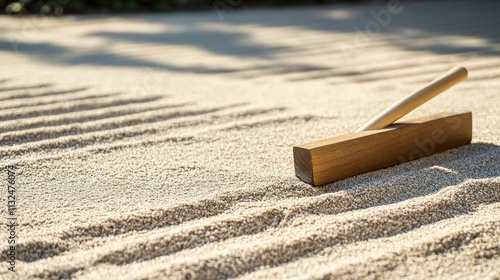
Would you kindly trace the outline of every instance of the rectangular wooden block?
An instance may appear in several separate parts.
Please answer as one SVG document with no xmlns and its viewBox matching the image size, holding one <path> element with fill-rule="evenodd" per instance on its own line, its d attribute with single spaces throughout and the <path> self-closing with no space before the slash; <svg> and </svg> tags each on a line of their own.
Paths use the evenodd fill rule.
<svg viewBox="0 0 500 280">
<path fill-rule="evenodd" d="M 320 185 L 363 173 L 376 170 L 444 151 L 471 143 L 472 136 L 472 112 L 463 113 L 441 113 L 418 119 L 393 124 L 386 128 L 382 129 L 358 132 L 299 145 L 293 147 L 295 170 L 296 176 L 302 180 L 313 185 Z"/>
</svg>

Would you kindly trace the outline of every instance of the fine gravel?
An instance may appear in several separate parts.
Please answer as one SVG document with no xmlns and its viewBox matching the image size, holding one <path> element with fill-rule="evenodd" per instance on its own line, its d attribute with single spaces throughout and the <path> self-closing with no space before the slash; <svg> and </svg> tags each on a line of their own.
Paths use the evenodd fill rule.
<svg viewBox="0 0 500 280">
<path fill-rule="evenodd" d="M 0 279 L 358 279 L 499 279 L 500 259 L 500 94 L 499 1 L 455 1 L 417 2 L 401 1 L 397 13 L 382 3 L 216 11 L 186 13 L 38 18 L 0 17 L 0 74 L 0 163 L 3 191 L 0 212 Z M 317 187 L 302 182 L 294 176 L 292 145 L 349 133 L 395 101 L 459 64 L 469 69 L 469 78 L 409 114 L 406 119 L 447 111 L 473 112 L 473 144 L 435 155 Z M 7 217 L 16 218 L 15 272 L 8 271 L 9 234 Z M 15 166 L 16 208 L 12 216 L 7 207 L 8 166 Z M 372 25 L 369 36 L 359 32 Z"/>
</svg>

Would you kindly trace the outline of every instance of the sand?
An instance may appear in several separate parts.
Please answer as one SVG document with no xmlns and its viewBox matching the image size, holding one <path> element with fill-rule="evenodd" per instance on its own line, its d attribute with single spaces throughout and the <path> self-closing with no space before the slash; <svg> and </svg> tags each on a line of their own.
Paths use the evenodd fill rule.
<svg viewBox="0 0 500 280">
<path fill-rule="evenodd" d="M 377 25 L 375 15 L 387 15 L 389 7 L 384 4 L 340 5 L 216 12 L 99 16 L 65 16 L 58 18 L 20 18 L 0 17 L 0 124 L 2 183 L 0 278 L 5 279 L 217 279 L 226 278 L 249 279 L 499 279 L 500 257 L 500 92 L 499 3 L 494 1 L 402 2 L 399 13 L 392 13 Z M 407 115 L 407 119 L 445 111 L 473 111 L 473 144 L 425 158 L 318 187 L 309 186 L 294 177 L 292 145 L 351 132 L 388 105 L 458 64 L 469 68 L 470 78 Z M 8 271 L 8 217 L 17 218 L 15 272 Z M 7 209 L 8 164 L 16 167 L 16 209 L 11 216 Z M 369 26 L 370 38 L 358 33 Z"/>
</svg>

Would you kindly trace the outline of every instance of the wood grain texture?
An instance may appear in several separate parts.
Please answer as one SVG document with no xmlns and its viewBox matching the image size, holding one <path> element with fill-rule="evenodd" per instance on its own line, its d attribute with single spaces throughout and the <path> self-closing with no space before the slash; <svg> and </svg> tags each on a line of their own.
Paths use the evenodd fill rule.
<svg viewBox="0 0 500 280">
<path fill-rule="evenodd" d="M 296 176 L 302 180 L 313 185 L 320 185 L 363 173 L 376 170 L 444 151 L 471 143 L 472 136 L 472 112 L 463 113 L 442 113 L 409 121 L 393 124 L 383 129 L 357 132 L 304 144 L 293 147 L 295 170 Z"/>
</svg>

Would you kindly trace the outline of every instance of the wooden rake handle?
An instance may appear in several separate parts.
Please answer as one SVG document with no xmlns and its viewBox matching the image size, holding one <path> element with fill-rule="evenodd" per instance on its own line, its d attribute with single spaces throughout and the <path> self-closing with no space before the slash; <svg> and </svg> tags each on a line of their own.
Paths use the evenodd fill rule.
<svg viewBox="0 0 500 280">
<path fill-rule="evenodd" d="M 355 131 L 358 132 L 369 130 L 374 130 L 383 128 L 391 124 L 404 116 L 419 106 L 446 90 L 458 83 L 467 78 L 468 73 L 466 68 L 456 66 L 441 76 L 431 82 L 422 88 L 409 94 L 386 109 Z"/>
</svg>

